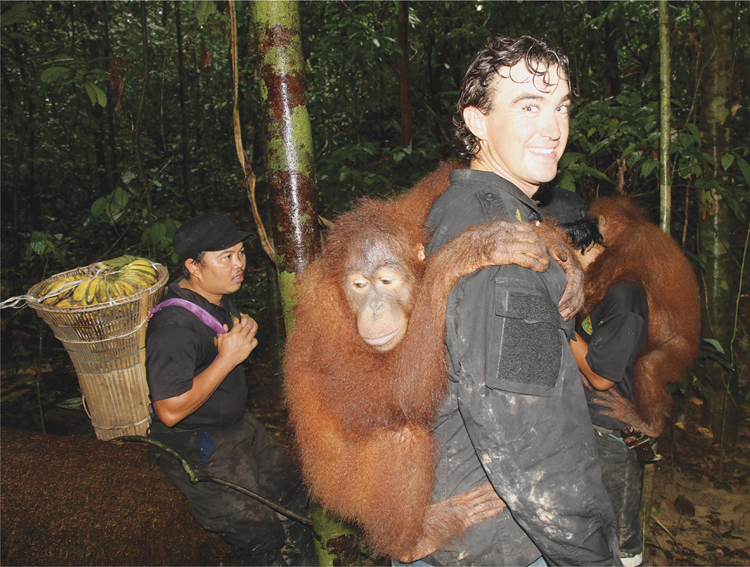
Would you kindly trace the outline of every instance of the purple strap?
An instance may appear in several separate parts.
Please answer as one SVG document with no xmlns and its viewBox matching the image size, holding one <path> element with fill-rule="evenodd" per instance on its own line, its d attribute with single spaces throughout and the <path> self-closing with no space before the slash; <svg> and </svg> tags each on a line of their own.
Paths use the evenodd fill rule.
<svg viewBox="0 0 750 567">
<path fill-rule="evenodd" d="M 223 334 L 227 332 L 219 321 L 213 316 L 201 307 L 187 300 L 180 298 L 171 298 L 161 302 L 148 312 L 152 315 L 166 307 L 173 306 L 179 306 L 186 309 L 198 317 L 200 321 L 219 334 Z"/>
</svg>

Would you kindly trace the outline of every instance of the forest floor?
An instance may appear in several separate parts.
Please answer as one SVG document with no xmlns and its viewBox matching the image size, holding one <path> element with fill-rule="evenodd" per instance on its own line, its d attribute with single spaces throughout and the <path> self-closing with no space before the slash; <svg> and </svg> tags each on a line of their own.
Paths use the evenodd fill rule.
<svg viewBox="0 0 750 567">
<path fill-rule="evenodd" d="M 82 409 L 63 409 L 59 403 L 75 392 L 77 380 L 69 362 L 61 355 L 42 368 L 41 379 L 46 388 L 42 400 L 46 433 L 41 432 L 35 373 L 25 374 L 3 364 L 0 451 L 1 565 L 234 565 L 230 548 L 220 538 L 201 529 L 189 514 L 189 504 L 158 470 L 147 469 L 145 444 L 97 441 L 89 419 Z M 688 398 L 675 407 L 675 416 L 692 414 L 683 428 L 673 427 L 671 444 L 666 438 L 658 444 L 663 458 L 656 466 L 654 495 L 645 565 L 750 565 L 750 413 L 746 404 L 742 408 L 738 446 L 720 467 L 717 443 L 699 427 L 700 407 Z M 265 365 L 256 365 L 250 375 L 251 389 L 249 408 L 286 447 L 290 439 L 284 412 L 274 402 L 269 377 L 262 372 Z M 374 557 L 364 558 L 365 565 L 379 563 Z"/>
</svg>

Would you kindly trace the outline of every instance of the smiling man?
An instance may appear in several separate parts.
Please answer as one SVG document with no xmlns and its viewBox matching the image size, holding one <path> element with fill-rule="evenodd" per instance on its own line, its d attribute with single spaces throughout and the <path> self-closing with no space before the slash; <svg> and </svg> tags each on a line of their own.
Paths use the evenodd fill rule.
<svg viewBox="0 0 750 567">
<path fill-rule="evenodd" d="M 246 263 L 244 245 L 256 235 L 237 230 L 233 217 L 227 213 L 207 213 L 184 223 L 174 236 L 174 248 L 182 260 L 182 276 L 170 284 L 148 325 L 146 349 L 147 378 L 155 416 L 148 435 L 178 452 L 200 476 L 212 476 L 240 485 L 303 515 L 306 509 L 307 494 L 298 471 L 280 444 L 263 427 L 246 408 L 248 390 L 242 364 L 257 344 L 255 320 L 237 310 L 228 296 L 241 288 Z M 150 467 L 158 462 L 165 475 L 191 501 L 191 513 L 202 527 L 216 533 L 233 546 L 238 565 L 278 565 L 286 530 L 301 553 L 311 552 L 311 537 L 302 526 L 290 521 L 283 524 L 274 511 L 235 490 L 210 482 L 191 483 L 181 464 L 174 458 L 149 445 Z"/>
<path fill-rule="evenodd" d="M 615 517 L 603 484 L 586 403 L 575 360 L 567 343 L 574 334 L 573 320 L 565 321 L 557 307 L 567 283 L 563 269 L 554 260 L 546 272 L 540 273 L 517 266 L 490 267 L 463 278 L 454 288 L 446 306 L 446 336 L 450 389 L 436 423 L 436 434 L 442 443 L 434 500 L 442 500 L 490 480 L 510 511 L 469 529 L 462 544 L 424 559 L 429 564 L 522 565 L 551 563 L 558 565 L 619 565 Z M 541 185 L 554 179 L 568 139 L 571 96 L 566 57 L 543 41 L 528 37 L 515 38 L 496 38 L 475 56 L 464 78 L 455 123 L 471 168 L 450 172 L 451 185 L 435 203 L 426 222 L 432 238 L 427 251 L 430 257 L 469 226 L 484 224 L 498 219 L 516 222 L 542 222 L 542 214 L 532 198 Z"/>
</svg>

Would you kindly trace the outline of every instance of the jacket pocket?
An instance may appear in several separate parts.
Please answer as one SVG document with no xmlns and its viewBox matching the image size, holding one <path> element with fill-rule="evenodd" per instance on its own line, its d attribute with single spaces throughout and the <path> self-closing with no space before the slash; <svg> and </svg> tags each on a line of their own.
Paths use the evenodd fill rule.
<svg viewBox="0 0 750 567">
<path fill-rule="evenodd" d="M 505 277 L 495 278 L 495 303 L 488 357 L 492 363 L 487 366 L 486 382 L 488 387 L 516 393 L 543 396 L 560 396 L 562 391 L 563 361 L 563 349 L 567 348 L 564 330 L 565 322 L 559 313 L 557 305 L 551 300 L 547 291 L 541 286 L 526 280 Z"/>
</svg>

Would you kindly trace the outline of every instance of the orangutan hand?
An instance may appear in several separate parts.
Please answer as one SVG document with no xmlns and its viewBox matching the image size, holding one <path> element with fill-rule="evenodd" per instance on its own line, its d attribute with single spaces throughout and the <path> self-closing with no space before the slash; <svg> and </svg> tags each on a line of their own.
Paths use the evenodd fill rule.
<svg viewBox="0 0 750 567">
<path fill-rule="evenodd" d="M 505 502 L 498 496 L 491 483 L 487 482 L 465 493 L 457 495 L 429 506 L 426 513 L 423 534 L 411 554 L 407 556 L 402 556 L 397 559 L 404 563 L 410 563 L 432 554 L 453 537 L 461 534 L 444 534 L 444 528 L 445 524 L 454 524 L 456 519 L 462 521 L 464 526 L 464 530 L 489 518 L 499 515 L 506 506 Z"/>
<path fill-rule="evenodd" d="M 663 432 L 653 427 L 641 418 L 638 414 L 634 404 L 613 389 L 603 391 L 597 391 L 592 398 L 592 402 L 609 409 L 600 411 L 601 415 L 612 417 L 628 425 L 632 426 L 639 431 L 655 439 Z"/>
</svg>

